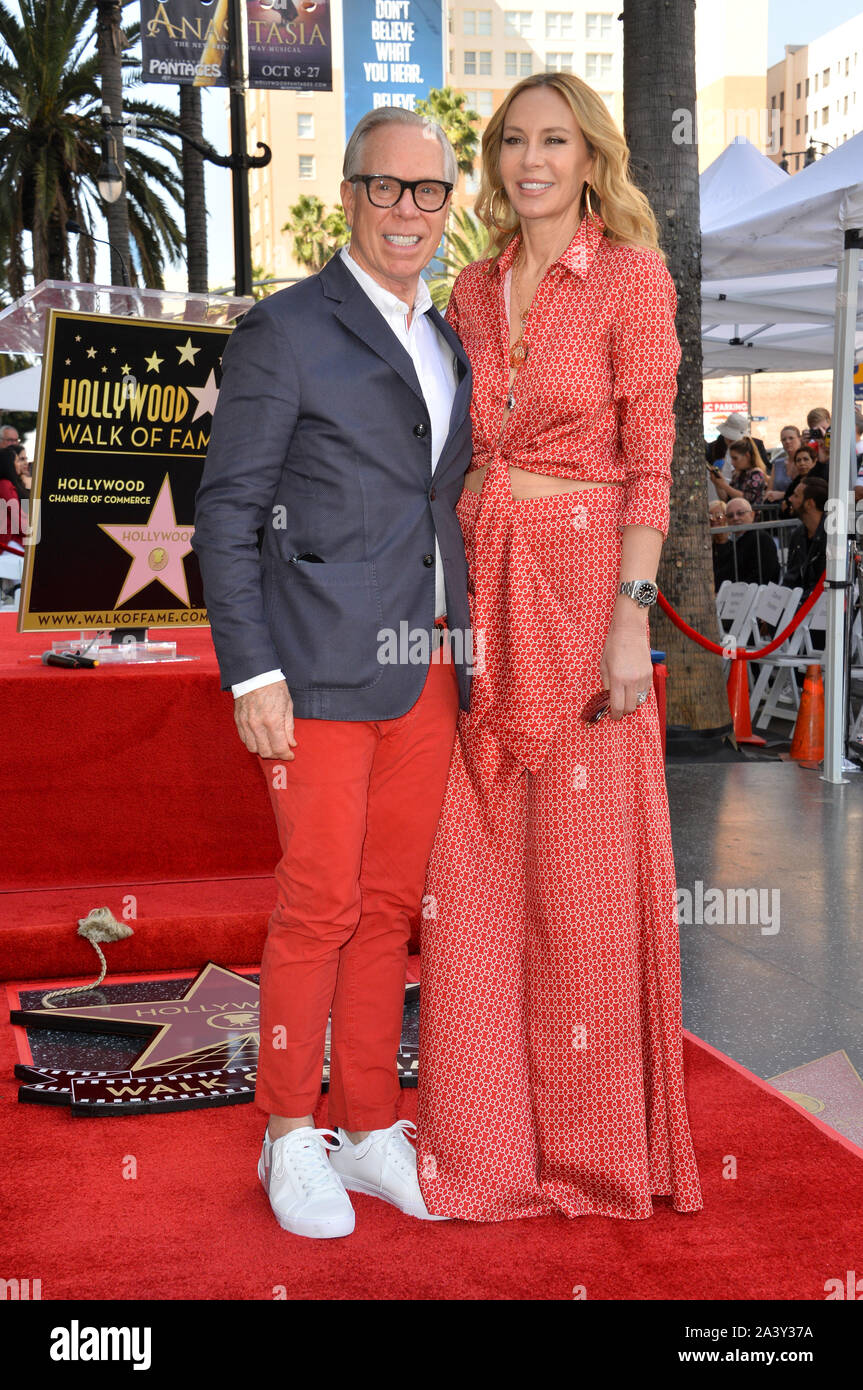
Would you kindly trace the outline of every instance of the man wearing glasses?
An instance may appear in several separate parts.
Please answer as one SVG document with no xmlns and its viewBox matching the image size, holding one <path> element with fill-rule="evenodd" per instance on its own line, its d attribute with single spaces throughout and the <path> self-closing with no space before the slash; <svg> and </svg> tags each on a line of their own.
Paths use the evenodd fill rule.
<svg viewBox="0 0 863 1390">
<path fill-rule="evenodd" d="M 417 1218 L 431 1220 L 418 1185 L 410 1121 L 397 1121 L 399 1049 L 410 922 L 420 908 L 425 874 L 446 781 L 458 707 L 469 707 L 469 670 L 451 651 L 445 629 L 469 629 L 465 553 L 455 508 L 471 453 L 469 363 L 455 334 L 434 307 L 421 274 L 440 244 L 457 169 L 444 131 L 410 111 L 384 107 L 362 118 L 347 145 L 341 194 L 352 241 L 316 275 L 257 303 L 234 331 L 224 352 L 222 385 L 196 508 L 193 548 L 198 553 L 223 688 L 232 687 L 237 731 L 264 771 L 281 842 L 275 907 L 262 960 L 260 1042 L 256 1104 L 270 1116 L 257 1169 L 277 1220 L 288 1231 L 311 1237 L 344 1236 L 355 1228 L 349 1189 L 375 1195 Z M 315 1128 L 327 1024 L 331 1013 L 330 1129 Z"/>
</svg>

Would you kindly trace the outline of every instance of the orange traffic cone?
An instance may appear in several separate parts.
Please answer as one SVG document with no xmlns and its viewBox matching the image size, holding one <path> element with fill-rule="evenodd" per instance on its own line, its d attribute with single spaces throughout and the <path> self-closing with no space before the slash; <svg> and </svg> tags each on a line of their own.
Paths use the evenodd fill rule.
<svg viewBox="0 0 863 1390">
<path fill-rule="evenodd" d="M 750 715 L 747 664 L 743 658 L 732 659 L 727 689 L 736 742 L 764 746 L 767 741 L 763 738 L 753 734 Z"/>
<path fill-rule="evenodd" d="M 789 756 L 796 760 L 817 762 L 823 759 L 824 713 L 824 690 L 820 664 L 809 664 L 806 669 L 798 716 L 795 725 Z"/>
</svg>

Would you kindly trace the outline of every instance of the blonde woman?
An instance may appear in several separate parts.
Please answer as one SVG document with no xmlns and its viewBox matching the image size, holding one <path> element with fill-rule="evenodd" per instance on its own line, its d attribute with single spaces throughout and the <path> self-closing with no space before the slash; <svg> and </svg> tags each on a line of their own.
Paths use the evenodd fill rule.
<svg viewBox="0 0 863 1390">
<path fill-rule="evenodd" d="M 458 507 L 467 549 L 478 660 L 469 715 L 462 714 L 428 879 L 423 922 L 417 1172 L 429 1211 L 483 1222 L 549 1214 L 648 1218 L 654 1196 L 669 1197 L 678 1212 L 697 1211 L 702 1201 L 684 1099 L 675 877 L 647 619 L 663 537 L 667 534 L 678 348 L 674 326 L 676 301 L 647 201 L 628 179 L 628 151 L 601 98 L 575 76 L 543 73 L 515 85 L 485 130 L 478 214 L 491 231 L 492 256 L 459 274 L 447 313 L 474 367 L 473 460 Z"/>
</svg>

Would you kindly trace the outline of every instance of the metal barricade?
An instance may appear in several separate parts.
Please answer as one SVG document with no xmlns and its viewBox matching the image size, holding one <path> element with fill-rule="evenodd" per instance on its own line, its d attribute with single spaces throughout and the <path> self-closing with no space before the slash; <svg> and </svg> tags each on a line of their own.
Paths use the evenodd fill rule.
<svg viewBox="0 0 863 1390">
<path fill-rule="evenodd" d="M 748 532 L 764 532 L 776 547 L 780 574 L 765 574 L 760 543 L 756 548 L 754 572 L 748 566 L 745 572 L 741 572 L 736 541 L 733 539 L 726 543 L 731 546 L 731 570 L 722 577 L 728 578 L 734 583 L 742 582 L 762 585 L 771 582 L 782 582 L 788 560 L 788 552 L 792 534 L 802 523 L 793 519 L 785 519 L 778 516 L 779 503 L 775 504 L 777 514 L 775 518 L 733 526 L 727 525 L 710 527 L 711 536 L 726 534 L 733 538 Z M 770 508 L 769 504 L 759 510 L 761 515 Z"/>
</svg>

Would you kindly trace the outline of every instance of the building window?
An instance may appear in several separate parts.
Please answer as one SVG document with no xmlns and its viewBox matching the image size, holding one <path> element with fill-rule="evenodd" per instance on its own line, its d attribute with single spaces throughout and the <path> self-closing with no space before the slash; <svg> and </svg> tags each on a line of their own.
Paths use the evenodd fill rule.
<svg viewBox="0 0 863 1390">
<path fill-rule="evenodd" d="M 506 36 L 525 36 L 529 34 L 531 29 L 531 11 L 504 11 L 504 32 Z"/>
<path fill-rule="evenodd" d="M 847 93 L 844 97 L 843 114 L 848 114 L 848 96 Z"/>
<path fill-rule="evenodd" d="M 814 76 L 814 91 L 817 92 L 819 88 L 819 76 L 817 72 Z"/>
<path fill-rule="evenodd" d="M 546 53 L 545 64 L 545 72 L 563 72 L 572 73 L 572 53 L 565 53 L 550 52 Z"/>
<path fill-rule="evenodd" d="M 795 125 L 795 134 L 800 136 L 801 130 L 801 121 L 797 117 Z"/>
<path fill-rule="evenodd" d="M 822 124 L 824 125 L 829 123 L 829 106 L 824 106 L 822 110 Z"/>
<path fill-rule="evenodd" d="M 798 101 L 801 97 L 801 84 L 799 81 L 796 85 L 796 98 Z"/>
<path fill-rule="evenodd" d="M 774 93 L 771 97 L 771 109 L 775 111 L 776 105 L 776 97 Z"/>
<path fill-rule="evenodd" d="M 814 110 L 812 119 L 813 129 L 817 128 L 818 124 L 818 114 L 817 110 Z"/>
<path fill-rule="evenodd" d="M 297 132 L 298 138 L 305 139 L 314 139 L 314 118 L 313 114 L 307 113 L 297 113 Z"/>
<path fill-rule="evenodd" d="M 609 13 L 587 13 L 585 17 L 585 34 L 588 39 L 610 39 L 613 35 L 613 15 Z"/>
<path fill-rule="evenodd" d="M 505 52 L 505 75 L 509 77 L 518 78 L 532 75 L 532 54 L 529 50 L 520 52 Z"/>
<path fill-rule="evenodd" d="M 492 76 L 492 51 L 485 51 L 465 50 L 464 57 L 464 75 L 481 75 Z"/>
<path fill-rule="evenodd" d="M 823 70 L 822 77 L 822 87 L 826 87 L 829 83 L 830 79 L 830 71 L 829 67 Z"/>
<path fill-rule="evenodd" d="M 300 180 L 310 180 L 315 178 L 315 155 L 299 155 L 299 176 Z"/>
<path fill-rule="evenodd" d="M 784 105 L 785 107 L 784 98 L 784 90 L 781 90 L 779 96 L 779 107 L 780 111 L 784 111 Z"/>
<path fill-rule="evenodd" d="M 612 76 L 613 55 L 609 54 L 586 53 L 585 58 L 585 75 L 588 79 L 607 78 Z"/>
<path fill-rule="evenodd" d="M 847 76 L 849 75 L 849 59 L 846 55 L 844 62 L 844 75 Z"/>
<path fill-rule="evenodd" d="M 808 97 L 810 93 L 810 79 L 807 77 L 805 80 L 805 96 Z"/>
<path fill-rule="evenodd" d="M 545 38 L 568 39 L 573 39 L 573 12 L 547 12 L 545 19 Z"/>
<path fill-rule="evenodd" d="M 809 129 L 809 116 L 806 114 L 804 122 L 804 133 L 808 135 Z M 817 112 L 816 114 L 815 122 L 817 125 Z"/>
<path fill-rule="evenodd" d="M 780 126 L 779 135 L 779 142 L 780 148 L 784 147 L 784 127 Z"/>
<path fill-rule="evenodd" d="M 465 99 L 466 105 L 480 116 L 485 117 L 491 116 L 493 112 L 493 94 L 490 90 L 470 91 L 465 90 L 461 93 Z"/>
<path fill-rule="evenodd" d="M 491 35 L 491 10 L 464 10 L 464 32 L 465 36 Z"/>
</svg>

